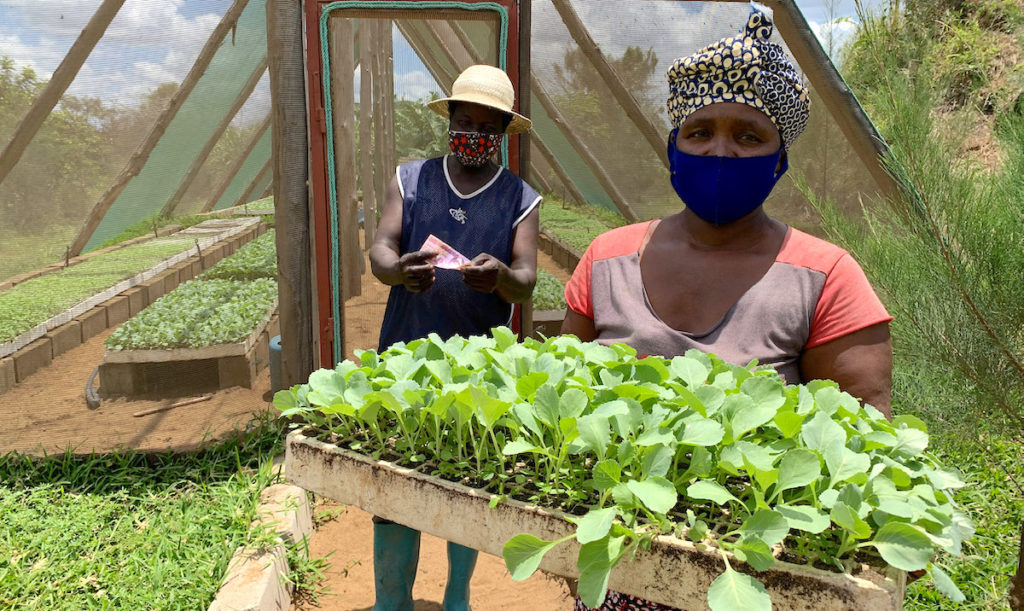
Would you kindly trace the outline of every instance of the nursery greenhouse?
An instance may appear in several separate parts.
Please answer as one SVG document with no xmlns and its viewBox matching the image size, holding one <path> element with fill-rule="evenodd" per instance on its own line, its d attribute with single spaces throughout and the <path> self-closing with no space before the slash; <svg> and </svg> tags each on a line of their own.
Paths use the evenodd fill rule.
<svg viewBox="0 0 1024 611">
<path fill-rule="evenodd" d="M 753 8 L 772 16 L 771 39 L 792 58 L 812 108 L 805 132 L 788 153 L 789 170 L 764 204 L 769 215 L 812 236 L 834 240 L 830 216 L 862 229 L 894 201 L 918 197 L 885 142 L 794 0 L 175 0 L 92 0 L 30 3 L 0 1 L 0 126 L 0 394 L 7 417 L 0 438 L 0 473 L 16 484 L 0 484 L 0 510 L 38 484 L 49 461 L 63 456 L 62 470 L 99 459 L 136 475 L 147 465 L 195 464 L 176 480 L 233 472 L 222 456 L 237 455 L 246 507 L 225 551 L 201 570 L 211 581 L 172 603 L 133 598 L 99 582 L 113 578 L 87 568 L 74 595 L 37 588 L 30 575 L 44 553 L 14 540 L 11 561 L 0 558 L 0 607 L 234 608 L 214 601 L 229 570 L 240 571 L 235 544 L 269 549 L 265 532 L 250 529 L 263 488 L 289 479 L 311 493 L 456 541 L 451 525 L 432 528 L 450 509 L 402 512 L 363 470 L 387 462 L 387 477 L 474 490 L 453 504 L 481 501 L 461 543 L 490 554 L 502 584 L 525 579 L 537 569 L 580 584 L 581 604 L 599 605 L 609 587 L 671 605 L 715 608 L 845 608 L 903 608 L 909 573 L 926 569 L 927 591 L 964 597 L 931 554 L 968 549 L 974 526 L 953 498 L 962 477 L 929 453 L 925 422 L 906 413 L 891 421 L 824 382 L 785 386 L 774 373 L 701 355 L 641 361 L 634 351 L 558 339 L 567 308 L 564 288 L 593 239 L 607 230 L 674 214 L 683 208 L 669 173 L 666 73 L 674 61 L 743 30 Z M 537 286 L 504 327 L 483 338 L 429 338 L 377 351 L 390 289 L 373 275 L 370 255 L 397 166 L 449 153 L 449 121 L 426 106 L 450 95 L 461 72 L 480 63 L 501 68 L 515 87 L 514 111 L 531 119 L 533 129 L 505 137 L 493 158 L 540 194 Z M 301 599 L 322 570 L 308 541 L 286 552 Z M 335 449 L 353 463 L 342 488 L 321 482 L 340 475 L 308 463 Z M 488 540 L 492 517 L 520 506 L 548 508 L 556 518 L 504 519 Z M 567 587 L 557 581 L 522 591 L 572 609 Z M 679 575 L 686 565 L 707 572 L 668 590 L 640 574 Z M 594 541 L 610 542 L 605 561 L 585 567 Z M 518 468 L 533 486 L 505 488 Z M 291 590 L 275 582 L 273 589 L 286 603 Z M 112 481 L 96 489 L 134 489 Z"/>
</svg>

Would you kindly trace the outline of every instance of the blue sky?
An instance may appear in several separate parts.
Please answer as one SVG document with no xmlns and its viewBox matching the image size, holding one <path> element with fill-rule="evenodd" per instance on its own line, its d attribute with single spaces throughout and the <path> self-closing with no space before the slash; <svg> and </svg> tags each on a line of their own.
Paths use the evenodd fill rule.
<svg viewBox="0 0 1024 611">
<path fill-rule="evenodd" d="M 94 96 L 129 105 L 163 82 L 180 81 L 187 72 L 199 50 L 231 0 L 127 0 L 118 15 L 70 88 L 72 94 Z M 0 0 L 0 54 L 12 57 L 18 66 L 30 65 L 45 78 L 51 75 L 101 0 Z M 828 31 L 830 15 L 838 20 L 834 33 L 839 42 L 855 27 L 850 20 L 855 17 L 854 0 L 796 0 L 819 37 Z M 423 97 L 437 87 L 408 48 L 396 36 L 396 92 L 412 99 Z M 577 9 L 586 24 L 598 33 L 607 22 L 607 0 L 577 0 Z M 265 81 L 241 114 L 239 121 L 257 120 L 265 111 L 268 102 L 267 85 Z M 679 3 L 644 3 L 637 6 L 654 7 L 659 5 L 679 16 Z M 665 36 L 652 31 L 650 45 L 657 49 Z M 606 52 L 617 55 L 612 31 Z M 673 49 L 662 49 L 658 58 L 669 59 Z M 886 0 L 865 0 L 868 6 L 880 6 Z M 535 8 L 535 24 L 544 12 Z M 546 41 L 535 39 L 535 45 L 542 46 Z M 687 8 L 700 11 L 696 3 Z"/>
</svg>

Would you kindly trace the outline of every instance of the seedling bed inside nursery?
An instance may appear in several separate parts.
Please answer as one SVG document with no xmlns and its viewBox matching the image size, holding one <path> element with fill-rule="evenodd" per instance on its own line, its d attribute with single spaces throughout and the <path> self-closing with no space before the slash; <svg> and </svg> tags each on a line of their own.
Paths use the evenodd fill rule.
<svg viewBox="0 0 1024 611">
<path fill-rule="evenodd" d="M 107 349 L 99 372 L 101 389 L 105 395 L 132 395 L 155 391 L 170 391 L 183 388 L 186 380 L 189 392 L 238 386 L 250 388 L 258 372 L 269 364 L 269 338 L 279 333 L 277 318 L 276 256 L 274 233 L 270 232 L 243 247 L 239 251 L 157 301 L 106 339 Z"/>
<path fill-rule="evenodd" d="M 94 257 L 61 271 L 47 274 L 21 283 L 0 293 L 0 313 L 5 322 L 0 328 L 0 358 L 10 355 L 53 330 L 123 292 L 159 276 L 185 260 L 197 256 L 227 238 L 246 233 L 256 236 L 259 218 L 240 218 L 228 220 L 212 220 L 170 236 L 116 250 Z M 208 222 L 211 226 L 203 229 Z"/>
<path fill-rule="evenodd" d="M 307 490 L 424 532 L 500 557 L 505 543 L 519 533 L 529 533 L 547 541 L 572 536 L 575 528 L 565 514 L 444 480 L 384 461 L 378 461 L 317 438 L 317 431 L 308 428 L 295 431 L 288 435 L 285 471 L 289 480 Z M 758 573 L 734 560 L 734 569 L 756 576 L 766 588 L 776 609 L 819 610 L 902 609 L 905 572 L 863 565 L 856 574 L 830 572 L 803 565 L 776 562 L 768 571 Z M 659 536 L 649 550 L 638 552 L 632 562 L 623 561 L 610 574 L 608 588 L 683 609 L 704 609 L 709 586 L 726 568 L 719 552 L 670 536 Z M 578 579 L 577 559 L 580 545 L 575 542 L 549 550 L 538 567 L 549 574 Z"/>
</svg>

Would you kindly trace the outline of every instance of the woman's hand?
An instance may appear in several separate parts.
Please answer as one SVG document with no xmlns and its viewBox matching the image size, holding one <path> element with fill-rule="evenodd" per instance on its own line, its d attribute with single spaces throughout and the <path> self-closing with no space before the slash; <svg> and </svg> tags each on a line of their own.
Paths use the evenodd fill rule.
<svg viewBox="0 0 1024 611">
<path fill-rule="evenodd" d="M 434 266 L 429 262 L 437 253 L 426 251 L 414 251 L 402 255 L 398 260 L 398 270 L 401 278 L 401 282 L 409 292 L 417 293 L 425 291 L 434 284 Z"/>
<path fill-rule="evenodd" d="M 464 265 L 461 269 L 464 281 L 471 288 L 482 293 L 491 293 L 497 290 L 502 278 L 508 276 L 509 268 L 499 260 L 486 253 L 482 253 L 472 260 L 471 264 Z"/>
</svg>

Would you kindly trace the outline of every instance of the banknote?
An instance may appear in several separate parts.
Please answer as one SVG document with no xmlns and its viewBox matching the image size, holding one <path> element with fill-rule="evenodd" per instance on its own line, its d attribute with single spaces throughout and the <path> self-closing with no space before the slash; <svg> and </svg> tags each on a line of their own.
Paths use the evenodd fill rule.
<svg viewBox="0 0 1024 611">
<path fill-rule="evenodd" d="M 444 269 L 458 269 L 465 265 L 471 264 L 470 260 L 442 240 L 431 234 L 426 240 L 419 250 L 432 252 L 436 253 L 434 257 L 428 261 L 436 267 Z"/>
</svg>

